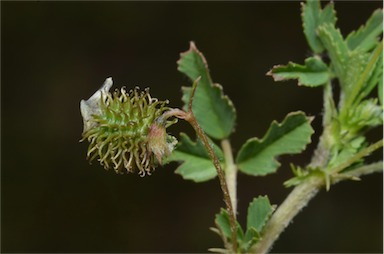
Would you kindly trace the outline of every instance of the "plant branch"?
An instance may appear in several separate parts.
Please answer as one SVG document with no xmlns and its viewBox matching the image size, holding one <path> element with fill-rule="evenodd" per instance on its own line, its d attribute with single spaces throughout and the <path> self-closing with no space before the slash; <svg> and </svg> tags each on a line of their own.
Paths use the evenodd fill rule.
<svg viewBox="0 0 384 254">
<path fill-rule="evenodd" d="M 333 184 L 337 183 L 343 180 L 351 179 L 355 179 L 359 180 L 360 177 L 366 175 L 383 171 L 383 161 L 379 161 L 379 162 L 372 163 L 367 165 L 362 165 L 364 166 L 359 167 L 347 172 L 344 175 L 347 177 L 338 177 L 340 178 L 335 177 L 335 179 L 333 182 Z"/>
<path fill-rule="evenodd" d="M 235 213 L 232 204 L 231 198 L 225 177 L 225 174 L 221 166 L 220 162 L 213 149 L 211 145 L 207 136 L 199 124 L 193 112 L 192 107 L 194 97 L 196 90 L 200 77 L 194 81 L 188 105 L 188 112 L 178 109 L 172 109 L 164 113 L 163 116 L 165 119 L 172 116 L 180 118 L 185 120 L 192 126 L 196 133 L 198 137 L 203 143 L 216 169 L 224 199 L 227 209 L 229 215 L 231 231 L 232 249 L 233 253 L 237 253 L 237 229 Z"/>
<path fill-rule="evenodd" d="M 194 129 L 196 133 L 203 143 L 208 152 L 209 155 L 217 171 L 218 176 L 221 187 L 224 197 L 224 201 L 227 207 L 229 215 L 231 227 L 232 239 L 232 244 L 233 252 L 237 254 L 237 240 L 236 233 L 237 229 L 235 215 L 232 204 L 227 184 L 226 183 L 225 175 L 218 158 L 214 152 L 213 148 L 209 142 L 208 138 L 197 121 L 192 110 L 192 102 L 198 82 L 198 80 L 194 82 L 190 100 L 189 103 L 189 107 L 186 118 L 185 120 L 189 122 Z"/>
<path fill-rule="evenodd" d="M 327 162 L 329 158 L 329 153 L 330 153 L 328 148 L 331 147 L 334 142 L 332 134 L 332 119 L 334 114 L 335 106 L 333 98 L 333 94 L 332 89 L 331 82 L 329 82 L 324 86 L 323 97 L 323 101 L 324 113 L 322 125 L 323 125 L 323 132 L 319 139 L 317 147 L 313 154 L 310 164 L 307 166 L 314 168 L 318 167 L 323 168 Z"/>
<path fill-rule="evenodd" d="M 227 207 L 229 215 L 231 227 L 232 237 L 232 242 L 233 250 L 236 254 L 237 250 L 237 245 L 236 232 L 237 228 L 236 223 L 235 214 L 233 209 L 231 200 L 223 169 L 222 169 L 219 161 L 210 144 L 206 135 L 197 121 L 192 111 L 188 112 L 185 120 L 189 122 L 194 129 L 196 133 L 203 143 L 208 152 L 209 155 L 217 171 L 218 176 L 224 197 L 224 201 Z"/>
<path fill-rule="evenodd" d="M 260 254 L 267 253 L 279 236 L 289 224 L 296 215 L 300 212 L 325 184 L 325 178 L 319 175 L 313 175 L 307 180 L 295 187 L 292 191 L 272 216 L 270 220 L 263 231 L 262 238 L 251 250 L 251 252 Z M 348 172 L 346 176 L 349 177 L 338 177 L 331 184 L 335 184 L 343 180 L 347 180 L 353 177 L 356 179 L 361 176 L 382 171 L 383 169 L 383 162 L 382 161 L 362 166 Z"/>
<path fill-rule="evenodd" d="M 280 205 L 267 224 L 262 233 L 262 238 L 251 250 L 252 253 L 259 253 L 257 254 L 267 253 L 279 236 L 289 224 L 292 220 L 308 203 L 326 183 L 324 176 L 318 175 L 313 175 L 307 179 L 307 180 L 295 187 L 281 205 Z M 327 170 L 334 175 L 332 183 L 333 184 L 346 179 L 357 178 L 362 175 L 382 171 L 382 162 L 366 165 L 347 172 L 343 177 L 336 174 L 351 165 L 358 160 L 368 155 L 383 146 L 383 140 L 380 140 L 351 157 L 350 159 L 334 168 Z M 326 142 L 325 137 L 329 135 L 329 120 L 332 114 L 332 106 L 330 106 L 332 93 L 329 83 L 325 90 L 324 103 L 325 101 L 325 115 L 326 119 L 323 120 L 324 130 L 320 138 L 320 141 L 310 164 L 309 165 L 320 167 L 325 167 L 328 160 L 329 154 L 328 148 L 330 144 Z"/>
<path fill-rule="evenodd" d="M 221 146 L 223 150 L 224 154 L 225 162 L 225 175 L 228 188 L 232 203 L 232 207 L 234 211 L 236 218 L 237 210 L 237 167 L 234 162 L 232 150 L 230 142 L 228 139 L 225 139 L 221 141 Z"/>
<path fill-rule="evenodd" d="M 296 215 L 300 212 L 302 208 L 306 206 L 311 199 L 315 196 L 320 189 L 324 183 L 324 178 L 319 176 L 313 176 L 299 185 L 295 187 L 292 191 L 284 201 L 278 208 L 269 221 L 265 227 L 263 231 L 261 240 L 251 249 L 251 253 L 263 254 L 268 252 L 272 246 L 279 236 L 289 224 Z"/>
</svg>

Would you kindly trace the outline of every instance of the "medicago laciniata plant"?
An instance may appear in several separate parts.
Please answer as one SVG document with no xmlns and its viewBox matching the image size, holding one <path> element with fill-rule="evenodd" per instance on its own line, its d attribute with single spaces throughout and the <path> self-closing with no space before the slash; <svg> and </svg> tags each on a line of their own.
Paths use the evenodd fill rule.
<svg viewBox="0 0 384 254">
<path fill-rule="evenodd" d="M 237 207 L 236 181 L 238 172 L 251 176 L 263 177 L 277 171 L 280 165 L 277 159 L 280 155 L 301 153 L 311 141 L 314 131 L 311 126 L 312 117 L 307 116 L 302 111 L 288 113 L 282 121 L 273 121 L 263 138 L 253 137 L 247 140 L 237 154 L 233 153 L 229 139 L 233 135 L 236 118 L 236 112 L 233 102 L 224 94 L 222 86 L 213 82 L 209 73 L 207 60 L 192 41 L 188 51 L 182 53 L 178 63 L 178 70 L 189 78 L 194 85 L 182 88 L 184 109 L 167 107 L 168 101 L 160 101 L 151 96 L 148 89 L 141 91 L 138 87 L 127 92 L 124 88 L 111 93 L 112 79 L 107 79 L 102 87 L 89 100 L 81 102 L 81 111 L 84 121 L 83 139 L 90 142 L 87 155 L 90 160 L 97 159 L 106 169 L 113 168 L 117 173 L 136 172 L 143 176 L 151 174 L 157 166 L 175 161 L 181 163 L 176 172 L 185 179 L 199 183 L 218 177 L 226 206 L 214 218 L 216 228 L 210 228 L 222 238 L 224 247 L 209 249 L 214 252 L 235 253 L 266 253 L 293 218 L 322 187 L 329 191 L 333 184 L 343 180 L 357 180 L 363 175 L 382 171 L 382 161 L 367 164 L 364 159 L 382 146 L 384 141 L 367 142 L 366 133 L 383 124 L 382 89 L 383 83 L 382 30 L 383 10 L 376 10 L 363 26 L 344 37 L 336 26 L 336 13 L 332 2 L 322 8 L 319 1 L 310 0 L 302 4 L 302 17 L 304 34 L 313 53 L 302 64 L 292 63 L 274 66 L 268 73 L 276 81 L 295 79 L 299 85 L 323 90 L 323 131 L 309 164 L 305 166 L 291 165 L 293 177 L 284 182 L 285 186 L 294 188 L 280 206 L 271 205 L 267 196 L 256 197 L 249 205 L 246 224 L 243 228 L 236 219 Z M 166 128 L 176 123 L 180 119 L 188 121 L 197 133 L 197 141 L 181 132 L 178 140 L 166 132 Z M 336 98 L 334 91 L 337 86 L 340 95 Z"/>
</svg>

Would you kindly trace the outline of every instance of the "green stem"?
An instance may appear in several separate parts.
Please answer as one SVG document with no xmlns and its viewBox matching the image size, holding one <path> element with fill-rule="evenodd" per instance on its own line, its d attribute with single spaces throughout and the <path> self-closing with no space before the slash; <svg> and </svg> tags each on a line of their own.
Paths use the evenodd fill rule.
<svg viewBox="0 0 384 254">
<path fill-rule="evenodd" d="M 236 217 L 237 211 L 237 168 L 235 163 L 234 162 L 232 150 L 230 142 L 228 139 L 225 139 L 221 141 L 221 146 L 223 150 L 224 154 L 225 162 L 225 173 L 226 181 L 231 199 L 233 209 Z"/>
</svg>

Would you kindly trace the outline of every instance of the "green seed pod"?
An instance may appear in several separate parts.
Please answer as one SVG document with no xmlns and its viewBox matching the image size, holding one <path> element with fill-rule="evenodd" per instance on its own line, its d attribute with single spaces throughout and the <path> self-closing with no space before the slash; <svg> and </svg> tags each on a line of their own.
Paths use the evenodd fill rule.
<svg viewBox="0 0 384 254">
<path fill-rule="evenodd" d="M 177 142 L 176 138 L 166 133 L 166 128 L 175 123 L 177 120 L 170 121 L 161 116 L 171 108 L 166 107 L 167 101 L 160 101 L 150 96 L 148 88 L 141 92 L 138 87 L 128 92 L 123 88 L 111 94 L 109 90 L 112 85 L 112 79 L 108 78 L 100 89 L 86 101 L 82 100 L 80 106 L 81 111 L 84 123 L 83 137 L 81 141 L 88 140 L 90 144 L 88 149 L 87 156 L 90 161 L 97 158 L 101 165 L 106 169 L 113 167 L 117 173 L 131 172 L 138 171 L 141 176 L 151 173 L 155 168 L 157 164 L 162 163 L 163 156 L 169 156 Z"/>
</svg>

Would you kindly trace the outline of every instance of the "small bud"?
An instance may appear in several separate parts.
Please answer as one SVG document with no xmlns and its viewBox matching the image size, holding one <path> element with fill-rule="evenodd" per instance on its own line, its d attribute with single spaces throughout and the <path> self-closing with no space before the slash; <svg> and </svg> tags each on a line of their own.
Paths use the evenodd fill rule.
<svg viewBox="0 0 384 254">
<path fill-rule="evenodd" d="M 88 159 L 91 161 L 97 158 L 100 163 L 106 169 L 113 167 L 117 173 L 131 172 L 138 171 L 141 176 L 152 173 L 158 163 L 162 163 L 163 156 L 169 156 L 174 147 L 177 142 L 175 138 L 166 133 L 166 128 L 176 122 L 168 120 L 161 116 L 171 108 L 166 107 L 167 101 L 160 101 L 150 96 L 148 88 L 141 92 L 138 87 L 128 92 L 123 88 L 120 90 L 116 90 L 112 95 L 109 91 L 112 85 L 112 79 L 108 78 L 100 89 L 86 101 L 82 100 L 80 104 L 80 108 L 84 123 L 83 138 L 81 141 L 87 140 L 90 142 L 87 154 Z"/>
</svg>

